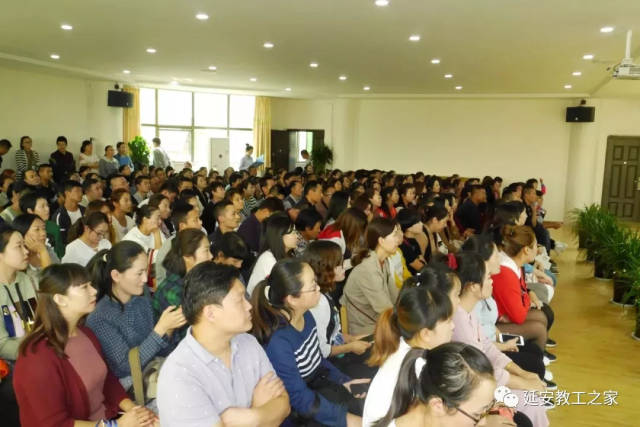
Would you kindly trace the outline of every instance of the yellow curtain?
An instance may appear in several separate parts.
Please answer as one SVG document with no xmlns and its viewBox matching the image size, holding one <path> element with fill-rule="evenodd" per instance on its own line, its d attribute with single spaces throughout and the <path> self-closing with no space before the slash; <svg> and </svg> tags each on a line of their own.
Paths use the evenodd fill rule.
<svg viewBox="0 0 640 427">
<path fill-rule="evenodd" d="M 124 109 L 123 116 L 123 142 L 127 143 L 129 142 L 141 134 L 140 123 L 139 89 L 134 87 L 124 86 L 123 91 L 133 94 L 133 107 Z"/>
<path fill-rule="evenodd" d="M 266 166 L 271 166 L 271 160 L 271 98 L 260 96 L 256 97 L 255 106 L 254 124 L 253 128 L 254 136 L 254 146 L 256 157 L 264 155 L 264 162 Z"/>
</svg>

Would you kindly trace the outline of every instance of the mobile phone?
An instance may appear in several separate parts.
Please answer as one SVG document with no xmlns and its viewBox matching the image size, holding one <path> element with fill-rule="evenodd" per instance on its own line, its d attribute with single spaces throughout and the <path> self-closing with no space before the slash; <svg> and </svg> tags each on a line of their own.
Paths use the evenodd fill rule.
<svg viewBox="0 0 640 427">
<path fill-rule="evenodd" d="M 498 333 L 498 339 L 500 343 L 504 343 L 513 339 L 517 339 L 516 344 L 519 346 L 523 346 L 525 345 L 523 336 L 519 335 L 507 334 L 500 333 L 499 335 Z"/>
<path fill-rule="evenodd" d="M 353 395 L 359 395 L 364 393 L 367 392 L 370 385 L 370 383 L 367 383 L 363 384 L 352 384 L 351 387 L 351 391 Z"/>
</svg>

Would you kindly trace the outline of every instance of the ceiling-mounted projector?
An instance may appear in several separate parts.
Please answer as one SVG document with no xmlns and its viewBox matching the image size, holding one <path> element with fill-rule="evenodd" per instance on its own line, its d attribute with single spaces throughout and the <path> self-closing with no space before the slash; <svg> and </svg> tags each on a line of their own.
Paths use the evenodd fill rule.
<svg viewBox="0 0 640 427">
<path fill-rule="evenodd" d="M 621 63 L 614 67 L 613 73 L 613 77 L 618 79 L 640 80 L 640 64 L 633 64 L 633 58 L 631 58 L 631 44 L 632 32 L 630 29 L 627 33 L 626 48 L 626 53 L 625 57 L 621 62 Z"/>
</svg>

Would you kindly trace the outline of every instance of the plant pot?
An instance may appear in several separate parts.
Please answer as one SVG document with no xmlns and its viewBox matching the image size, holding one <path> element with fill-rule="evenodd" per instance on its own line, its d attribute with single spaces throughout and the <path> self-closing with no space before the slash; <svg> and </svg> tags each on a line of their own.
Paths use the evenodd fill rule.
<svg viewBox="0 0 640 427">
<path fill-rule="evenodd" d="M 611 279 L 612 277 L 611 272 L 608 267 L 601 259 L 602 258 L 598 256 L 594 256 L 594 277 L 600 279 Z"/>
<path fill-rule="evenodd" d="M 585 249 L 586 247 L 587 241 L 587 237 L 585 233 L 579 233 L 578 236 L 578 248 L 581 249 Z"/>
<path fill-rule="evenodd" d="M 635 298 L 631 298 L 625 302 L 625 294 L 630 290 L 631 286 L 631 282 L 627 279 L 619 279 L 617 278 L 613 280 L 613 296 L 611 301 L 615 304 L 622 305 L 631 305 L 635 304 Z"/>
</svg>

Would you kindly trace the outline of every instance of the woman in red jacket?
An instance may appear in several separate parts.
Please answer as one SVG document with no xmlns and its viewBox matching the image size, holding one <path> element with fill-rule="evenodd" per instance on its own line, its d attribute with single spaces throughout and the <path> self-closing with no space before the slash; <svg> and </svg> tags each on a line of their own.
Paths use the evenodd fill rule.
<svg viewBox="0 0 640 427">
<path fill-rule="evenodd" d="M 524 264 L 533 262 L 537 252 L 537 242 L 533 231 L 529 226 L 505 225 L 502 229 L 502 247 L 500 273 L 493 276 L 493 296 L 498 306 L 498 329 L 503 332 L 521 335 L 527 340 L 532 339 L 544 351 L 547 344 L 549 330 L 553 322 L 553 312 L 549 306 L 542 303 L 535 293 L 527 289 L 523 269 Z M 548 354 L 545 350 L 545 355 L 555 361 L 555 356 Z"/>
<path fill-rule="evenodd" d="M 83 327 L 83 321 L 87 314 L 94 310 L 96 301 L 96 291 L 91 285 L 89 276 L 84 268 L 76 264 L 54 264 L 44 269 L 40 283 L 39 298 L 34 328 L 21 344 L 14 374 L 14 387 L 20 410 L 21 427 L 87 427 L 116 425 L 120 427 L 152 426 L 158 422 L 154 414 L 145 408 L 136 406 L 129 398 L 116 377 L 110 373 L 103 358 L 99 342 L 90 329 Z M 119 411 L 125 412 L 116 422 L 107 420 L 117 417 Z"/>
</svg>

